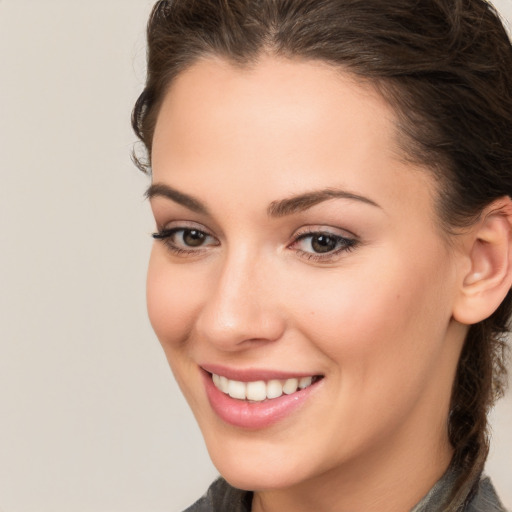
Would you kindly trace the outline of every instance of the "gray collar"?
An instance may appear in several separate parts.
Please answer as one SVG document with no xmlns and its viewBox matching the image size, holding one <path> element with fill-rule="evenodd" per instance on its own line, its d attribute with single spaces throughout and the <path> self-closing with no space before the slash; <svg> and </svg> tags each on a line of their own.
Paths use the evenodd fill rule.
<svg viewBox="0 0 512 512">
<path fill-rule="evenodd" d="M 419 512 L 438 511 L 445 510 L 446 505 L 447 505 L 454 485 L 457 478 L 457 473 L 451 469 L 448 469 L 441 479 L 438 481 L 424 497 L 410 512 Z M 457 510 L 458 507 L 454 509 Z"/>
<path fill-rule="evenodd" d="M 450 503 L 451 494 L 459 474 L 458 472 L 450 468 L 419 503 L 410 512 L 431 512 L 435 511 L 450 512 L 507 512 L 497 495 L 495 490 L 489 478 L 485 476 L 481 478 L 473 485 L 469 483 L 467 492 L 456 502 Z"/>
<path fill-rule="evenodd" d="M 475 491 L 468 503 L 466 503 L 469 492 L 457 503 L 449 503 L 451 493 L 458 475 L 456 471 L 449 469 L 427 494 L 410 512 L 507 512 L 501 503 L 488 477 L 481 478 L 475 487 Z M 219 477 L 211 486 L 206 494 L 197 502 L 184 512 L 251 512 L 252 493 L 233 488 L 223 479 Z"/>
</svg>

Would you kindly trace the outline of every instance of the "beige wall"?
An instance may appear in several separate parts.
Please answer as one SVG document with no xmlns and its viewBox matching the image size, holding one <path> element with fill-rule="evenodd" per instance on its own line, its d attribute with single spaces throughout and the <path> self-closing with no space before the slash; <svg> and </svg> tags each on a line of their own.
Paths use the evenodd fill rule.
<svg viewBox="0 0 512 512">
<path fill-rule="evenodd" d="M 201 494 L 214 475 L 197 428 L 172 379 L 162 353 L 145 316 L 144 281 L 152 224 L 142 194 L 148 180 L 131 165 L 129 154 L 134 138 L 129 126 L 130 109 L 143 84 L 144 28 L 152 0 L 0 0 L 0 477 L 0 509 L 4 512 L 179 511 Z M 489 469 L 506 503 L 512 508 L 512 395 L 497 408 L 494 422 L 495 438 Z M 512 20 L 512 0 L 497 2 Z"/>
</svg>

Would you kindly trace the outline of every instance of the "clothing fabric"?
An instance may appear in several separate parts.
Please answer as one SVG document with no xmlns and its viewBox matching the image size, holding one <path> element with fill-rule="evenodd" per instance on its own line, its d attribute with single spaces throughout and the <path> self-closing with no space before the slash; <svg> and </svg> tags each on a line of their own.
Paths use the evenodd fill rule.
<svg viewBox="0 0 512 512">
<path fill-rule="evenodd" d="M 232 488 L 224 479 L 219 478 L 211 485 L 206 494 L 193 505 L 183 512 L 251 512 L 252 492 Z M 446 505 L 456 478 L 454 472 L 448 471 L 410 512 L 455 512 L 447 510 Z M 482 477 L 479 482 L 476 491 L 468 503 L 460 512 L 507 512 L 498 497 L 489 477 Z"/>
</svg>

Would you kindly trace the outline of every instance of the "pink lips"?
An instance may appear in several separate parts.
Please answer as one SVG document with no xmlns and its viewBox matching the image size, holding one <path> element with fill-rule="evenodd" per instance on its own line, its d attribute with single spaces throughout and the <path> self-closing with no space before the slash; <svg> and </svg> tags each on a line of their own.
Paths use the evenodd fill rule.
<svg viewBox="0 0 512 512">
<path fill-rule="evenodd" d="M 294 377 L 305 377 L 312 374 L 293 374 L 282 372 L 252 370 L 244 371 L 209 365 L 201 367 L 207 396 L 213 410 L 222 420 L 231 425 L 246 429 L 260 429 L 268 427 L 287 417 L 304 404 L 311 394 L 315 392 L 321 380 L 306 388 L 289 395 L 282 395 L 281 397 L 261 402 L 251 402 L 232 398 L 219 390 L 213 383 L 211 373 L 224 376 L 232 380 L 238 380 L 244 382 L 275 379 L 283 380 Z"/>
</svg>

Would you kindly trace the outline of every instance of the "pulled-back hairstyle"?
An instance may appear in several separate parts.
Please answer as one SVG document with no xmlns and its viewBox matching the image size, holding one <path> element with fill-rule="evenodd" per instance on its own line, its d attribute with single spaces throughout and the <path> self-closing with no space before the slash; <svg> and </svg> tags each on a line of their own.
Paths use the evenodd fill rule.
<svg viewBox="0 0 512 512">
<path fill-rule="evenodd" d="M 146 158 L 134 156 L 136 165 L 150 173 L 152 141 L 157 116 L 166 91 L 174 78 L 201 58 L 212 56 L 223 57 L 238 66 L 254 64 L 263 53 L 293 59 L 313 59 L 329 63 L 374 85 L 395 110 L 402 149 L 407 158 L 431 170 L 439 185 L 437 208 L 442 227 L 449 233 L 473 223 L 484 208 L 497 198 L 512 195 L 512 49 L 510 41 L 495 9 L 485 0 L 160 0 L 154 6 L 148 25 L 148 63 L 146 87 L 136 102 L 132 118 L 133 128 L 145 147 Z M 488 451 L 488 431 L 487 414 L 495 399 L 503 393 L 506 381 L 506 337 L 512 305 L 511 292 L 490 318 L 471 326 L 461 355 L 453 388 L 448 429 L 454 452 L 452 465 L 460 474 L 452 503 L 466 493 L 482 470 Z"/>
</svg>

